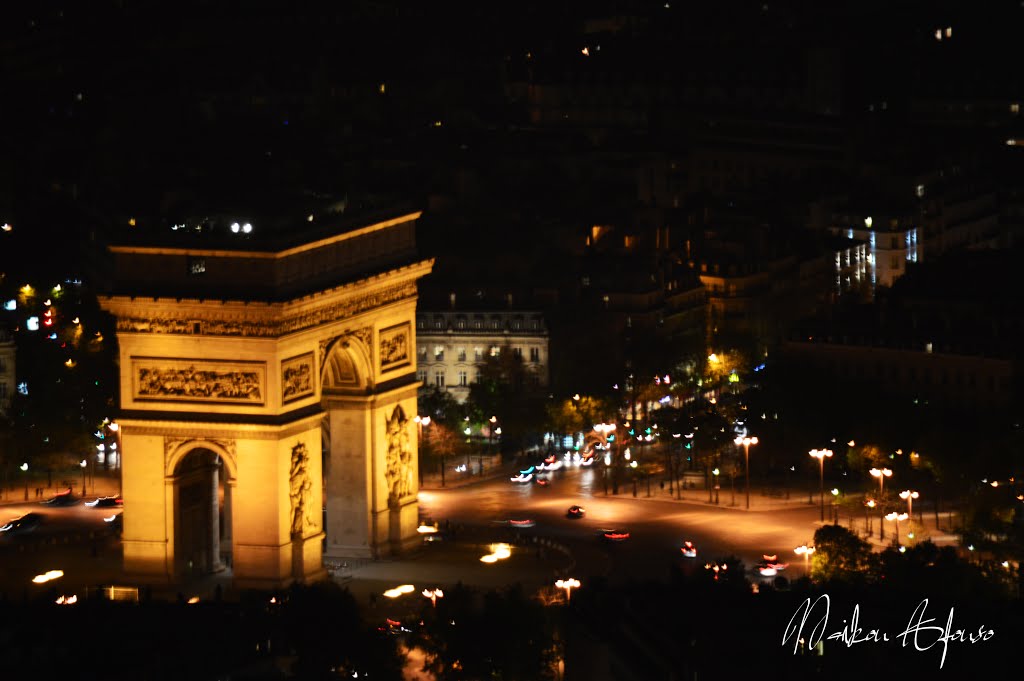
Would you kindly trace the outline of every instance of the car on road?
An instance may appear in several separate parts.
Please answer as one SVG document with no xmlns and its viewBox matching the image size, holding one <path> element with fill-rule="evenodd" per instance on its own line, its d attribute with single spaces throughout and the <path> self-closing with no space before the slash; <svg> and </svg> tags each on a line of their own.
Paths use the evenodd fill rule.
<svg viewBox="0 0 1024 681">
<path fill-rule="evenodd" d="M 788 563 L 779 561 L 777 555 L 770 555 L 764 554 L 762 560 L 756 564 L 756 569 L 760 575 L 769 577 L 774 576 L 788 567 Z"/>
<path fill-rule="evenodd" d="M 536 525 L 535 521 L 532 519 L 523 518 L 525 519 L 509 519 L 507 524 L 511 527 L 516 528 L 530 528 Z"/>
<path fill-rule="evenodd" d="M 0 533 L 8 535 L 15 535 L 28 533 L 34 531 L 42 521 L 43 517 L 40 513 L 30 512 L 11 520 L 0 527 Z"/>
<path fill-rule="evenodd" d="M 586 512 L 584 508 L 577 505 L 572 505 L 567 511 L 567 517 L 573 519 L 578 519 L 583 518 Z"/>
<path fill-rule="evenodd" d="M 681 549 L 683 556 L 687 558 L 696 558 L 697 554 L 697 549 L 695 545 L 690 541 L 685 541 Z"/>
<path fill-rule="evenodd" d="M 57 506 L 68 506 L 73 505 L 78 502 L 78 498 L 75 498 L 70 487 L 64 491 L 58 493 L 49 499 L 42 502 L 40 502 L 46 505 Z"/>
<path fill-rule="evenodd" d="M 607 528 L 599 530 L 599 535 L 602 540 L 608 542 L 617 543 L 625 541 L 630 538 L 630 534 L 627 530 L 620 528 Z"/>
<path fill-rule="evenodd" d="M 123 513 L 117 513 L 108 517 L 104 517 L 104 520 L 107 526 L 115 535 L 120 536 L 123 530 Z"/>
<path fill-rule="evenodd" d="M 85 506 L 99 508 L 104 508 L 119 507 L 123 506 L 123 498 L 119 495 L 113 496 L 99 497 L 92 501 L 83 502 Z"/>
<path fill-rule="evenodd" d="M 550 484 L 548 479 L 542 478 L 537 478 L 535 482 L 538 486 L 546 487 Z"/>
</svg>

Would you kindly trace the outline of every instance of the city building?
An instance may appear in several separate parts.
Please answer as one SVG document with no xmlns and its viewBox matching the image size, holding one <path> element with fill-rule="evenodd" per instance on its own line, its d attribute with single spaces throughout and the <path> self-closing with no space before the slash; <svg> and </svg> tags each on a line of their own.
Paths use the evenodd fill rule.
<svg viewBox="0 0 1024 681">
<path fill-rule="evenodd" d="M 509 352 L 522 361 L 533 387 L 546 387 L 549 382 L 549 333 L 542 314 L 536 311 L 516 310 L 484 310 L 453 309 L 444 311 L 419 310 L 416 317 L 417 331 L 417 376 L 425 387 L 433 387 L 450 392 L 461 403 L 469 396 L 470 385 L 478 379 L 480 367 L 488 357 L 496 357 L 505 352 Z"/>
<path fill-rule="evenodd" d="M 11 334 L 0 328 L 0 415 L 5 414 L 10 404 L 11 397 L 15 389 L 16 374 L 15 369 L 15 344 Z"/>
<path fill-rule="evenodd" d="M 972 409 L 1003 409 L 1017 403 L 1018 341 L 1024 321 L 1016 285 L 1015 263 L 1019 261 L 1020 249 L 1002 251 L 985 249 L 952 253 L 913 269 L 871 305 L 850 306 L 834 310 L 828 319 L 807 320 L 792 330 L 782 348 L 783 358 L 791 359 L 825 381 L 867 383 L 881 393 L 905 396 L 936 405 Z"/>
<path fill-rule="evenodd" d="M 923 253 L 923 245 L 917 225 L 898 217 L 883 217 L 842 215 L 836 217 L 835 224 L 828 229 L 831 234 L 867 243 L 868 274 L 872 288 L 879 286 L 889 287 L 906 272 L 908 263 L 916 263 L 921 260 Z M 842 264 L 843 268 L 849 264 L 844 259 Z"/>
</svg>

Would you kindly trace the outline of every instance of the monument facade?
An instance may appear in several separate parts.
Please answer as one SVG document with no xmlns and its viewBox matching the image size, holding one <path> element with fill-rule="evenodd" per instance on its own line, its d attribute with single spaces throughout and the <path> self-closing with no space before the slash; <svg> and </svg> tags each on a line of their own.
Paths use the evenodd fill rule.
<svg viewBox="0 0 1024 681">
<path fill-rule="evenodd" d="M 257 239 L 182 244 L 135 237 L 110 248 L 114 266 L 113 287 L 100 303 L 115 317 L 119 345 L 125 568 L 129 573 L 173 580 L 231 567 L 236 585 L 266 587 L 321 577 L 324 552 L 329 557 L 378 557 L 399 552 L 417 540 L 417 442 L 409 414 L 416 414 L 415 317 L 418 279 L 431 271 L 433 261 L 418 259 L 415 246 L 416 211 L 336 224 L 315 232 L 296 230 Z"/>
</svg>

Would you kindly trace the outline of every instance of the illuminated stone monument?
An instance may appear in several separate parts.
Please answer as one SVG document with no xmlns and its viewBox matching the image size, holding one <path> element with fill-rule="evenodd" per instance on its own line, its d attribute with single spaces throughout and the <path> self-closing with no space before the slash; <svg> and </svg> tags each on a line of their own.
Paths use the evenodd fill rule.
<svg viewBox="0 0 1024 681">
<path fill-rule="evenodd" d="M 237 586 L 269 587 L 323 576 L 322 557 L 377 557 L 399 552 L 417 540 L 417 443 L 410 415 L 416 415 L 415 316 L 418 279 L 430 272 L 433 262 L 416 257 L 415 224 L 419 212 L 338 224 L 318 231 L 290 231 L 265 238 L 162 241 L 130 235 L 109 250 L 113 258 L 113 286 L 100 304 L 115 316 L 119 344 L 125 569 L 129 574 L 177 580 L 230 567 Z"/>
</svg>

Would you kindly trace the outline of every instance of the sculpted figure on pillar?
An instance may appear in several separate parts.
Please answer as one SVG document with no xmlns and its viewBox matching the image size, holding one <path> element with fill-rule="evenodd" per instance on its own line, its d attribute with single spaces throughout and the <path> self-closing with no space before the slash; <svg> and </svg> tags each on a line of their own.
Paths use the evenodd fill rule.
<svg viewBox="0 0 1024 681">
<path fill-rule="evenodd" d="M 293 536 L 302 536 L 306 528 L 314 525 L 314 521 L 308 517 L 312 506 L 311 500 L 312 486 L 308 470 L 308 456 L 304 443 L 298 443 L 292 450 L 290 474 L 290 494 L 292 515 L 291 532 Z"/>
<path fill-rule="evenodd" d="M 389 504 L 396 505 L 402 498 L 412 494 L 412 456 L 409 443 L 408 427 L 408 420 L 400 406 L 396 406 L 387 422 L 386 436 L 388 448 L 386 458 L 386 476 L 389 492 Z"/>
</svg>

